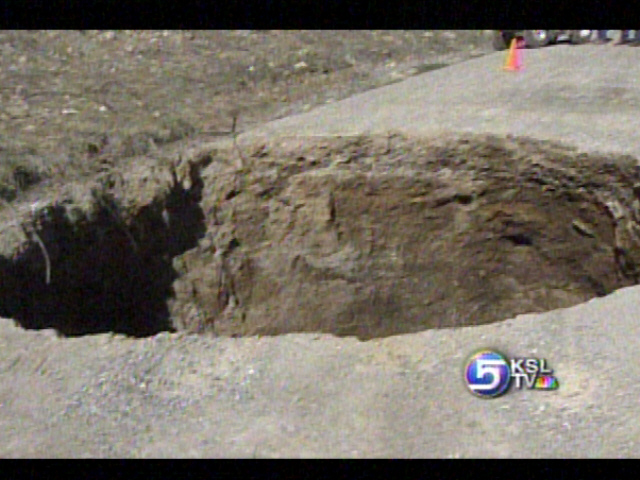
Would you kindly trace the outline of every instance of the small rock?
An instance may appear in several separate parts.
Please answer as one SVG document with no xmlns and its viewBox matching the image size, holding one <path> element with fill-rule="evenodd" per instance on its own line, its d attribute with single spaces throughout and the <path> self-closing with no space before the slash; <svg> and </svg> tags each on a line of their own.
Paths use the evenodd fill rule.
<svg viewBox="0 0 640 480">
<path fill-rule="evenodd" d="M 595 234 L 591 228 L 584 223 L 577 219 L 572 220 L 572 225 L 575 230 L 582 235 L 587 236 L 593 238 L 595 238 Z"/>
<path fill-rule="evenodd" d="M 293 67 L 296 71 L 304 69 L 308 67 L 307 63 L 303 61 L 296 63 Z"/>
<path fill-rule="evenodd" d="M 333 165 L 336 165 L 347 164 L 351 162 L 352 158 L 350 155 L 338 155 L 336 159 L 334 160 Z"/>
<path fill-rule="evenodd" d="M 29 107 L 25 104 L 20 104 L 14 105 L 5 108 L 6 113 L 11 117 L 16 118 L 23 118 L 28 116 L 29 112 Z"/>
</svg>

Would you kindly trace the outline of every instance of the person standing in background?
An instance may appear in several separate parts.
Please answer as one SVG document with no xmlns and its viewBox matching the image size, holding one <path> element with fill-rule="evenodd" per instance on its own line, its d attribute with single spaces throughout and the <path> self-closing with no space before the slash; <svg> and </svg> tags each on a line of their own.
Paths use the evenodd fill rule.
<svg viewBox="0 0 640 480">
<path fill-rule="evenodd" d="M 614 43 L 613 45 L 617 46 L 629 44 L 630 42 L 629 34 L 631 30 L 621 30 L 621 32 L 619 40 Z"/>
<path fill-rule="evenodd" d="M 596 38 L 593 42 L 593 43 L 598 44 L 605 44 L 609 42 L 610 40 L 607 35 L 608 34 L 608 30 L 597 30 L 596 33 Z"/>
</svg>

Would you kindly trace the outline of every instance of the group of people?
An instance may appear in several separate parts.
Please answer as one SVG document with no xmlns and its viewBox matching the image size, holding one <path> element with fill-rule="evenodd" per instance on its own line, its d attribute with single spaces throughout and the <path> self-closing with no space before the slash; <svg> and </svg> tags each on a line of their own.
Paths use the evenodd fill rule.
<svg viewBox="0 0 640 480">
<path fill-rule="evenodd" d="M 635 30 L 635 35 L 633 39 L 630 38 L 630 34 L 631 30 L 622 30 L 620 37 L 613 45 L 627 45 L 636 47 L 640 46 L 640 30 Z M 594 43 L 601 44 L 607 44 L 610 40 L 608 37 L 608 30 L 597 30 L 597 37 Z"/>
</svg>

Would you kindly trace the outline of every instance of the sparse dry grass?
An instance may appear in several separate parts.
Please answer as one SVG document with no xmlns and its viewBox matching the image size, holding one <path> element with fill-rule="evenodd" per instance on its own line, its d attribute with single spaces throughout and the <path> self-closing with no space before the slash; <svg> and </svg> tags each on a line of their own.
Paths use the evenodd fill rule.
<svg viewBox="0 0 640 480">
<path fill-rule="evenodd" d="M 488 37 L 478 31 L 336 31 L 84 31 L 7 31 L 0 34 L 0 198 L 13 200 L 17 188 L 24 188 L 52 176 L 67 177 L 92 172 L 99 156 L 117 160 L 149 153 L 164 145 L 190 137 L 230 131 L 232 113 L 239 113 L 239 128 L 300 111 L 445 64 L 489 52 Z"/>
</svg>

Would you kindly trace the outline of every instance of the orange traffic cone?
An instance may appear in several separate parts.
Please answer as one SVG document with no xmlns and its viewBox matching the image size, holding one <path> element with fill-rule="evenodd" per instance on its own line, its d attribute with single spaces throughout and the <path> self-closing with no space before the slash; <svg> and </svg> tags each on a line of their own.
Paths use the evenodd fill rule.
<svg viewBox="0 0 640 480">
<path fill-rule="evenodd" d="M 517 38 L 514 38 L 511 43 L 511 44 L 504 67 L 502 69 L 509 71 L 518 71 L 522 69 L 522 64 L 518 47 L 518 42 Z"/>
</svg>

